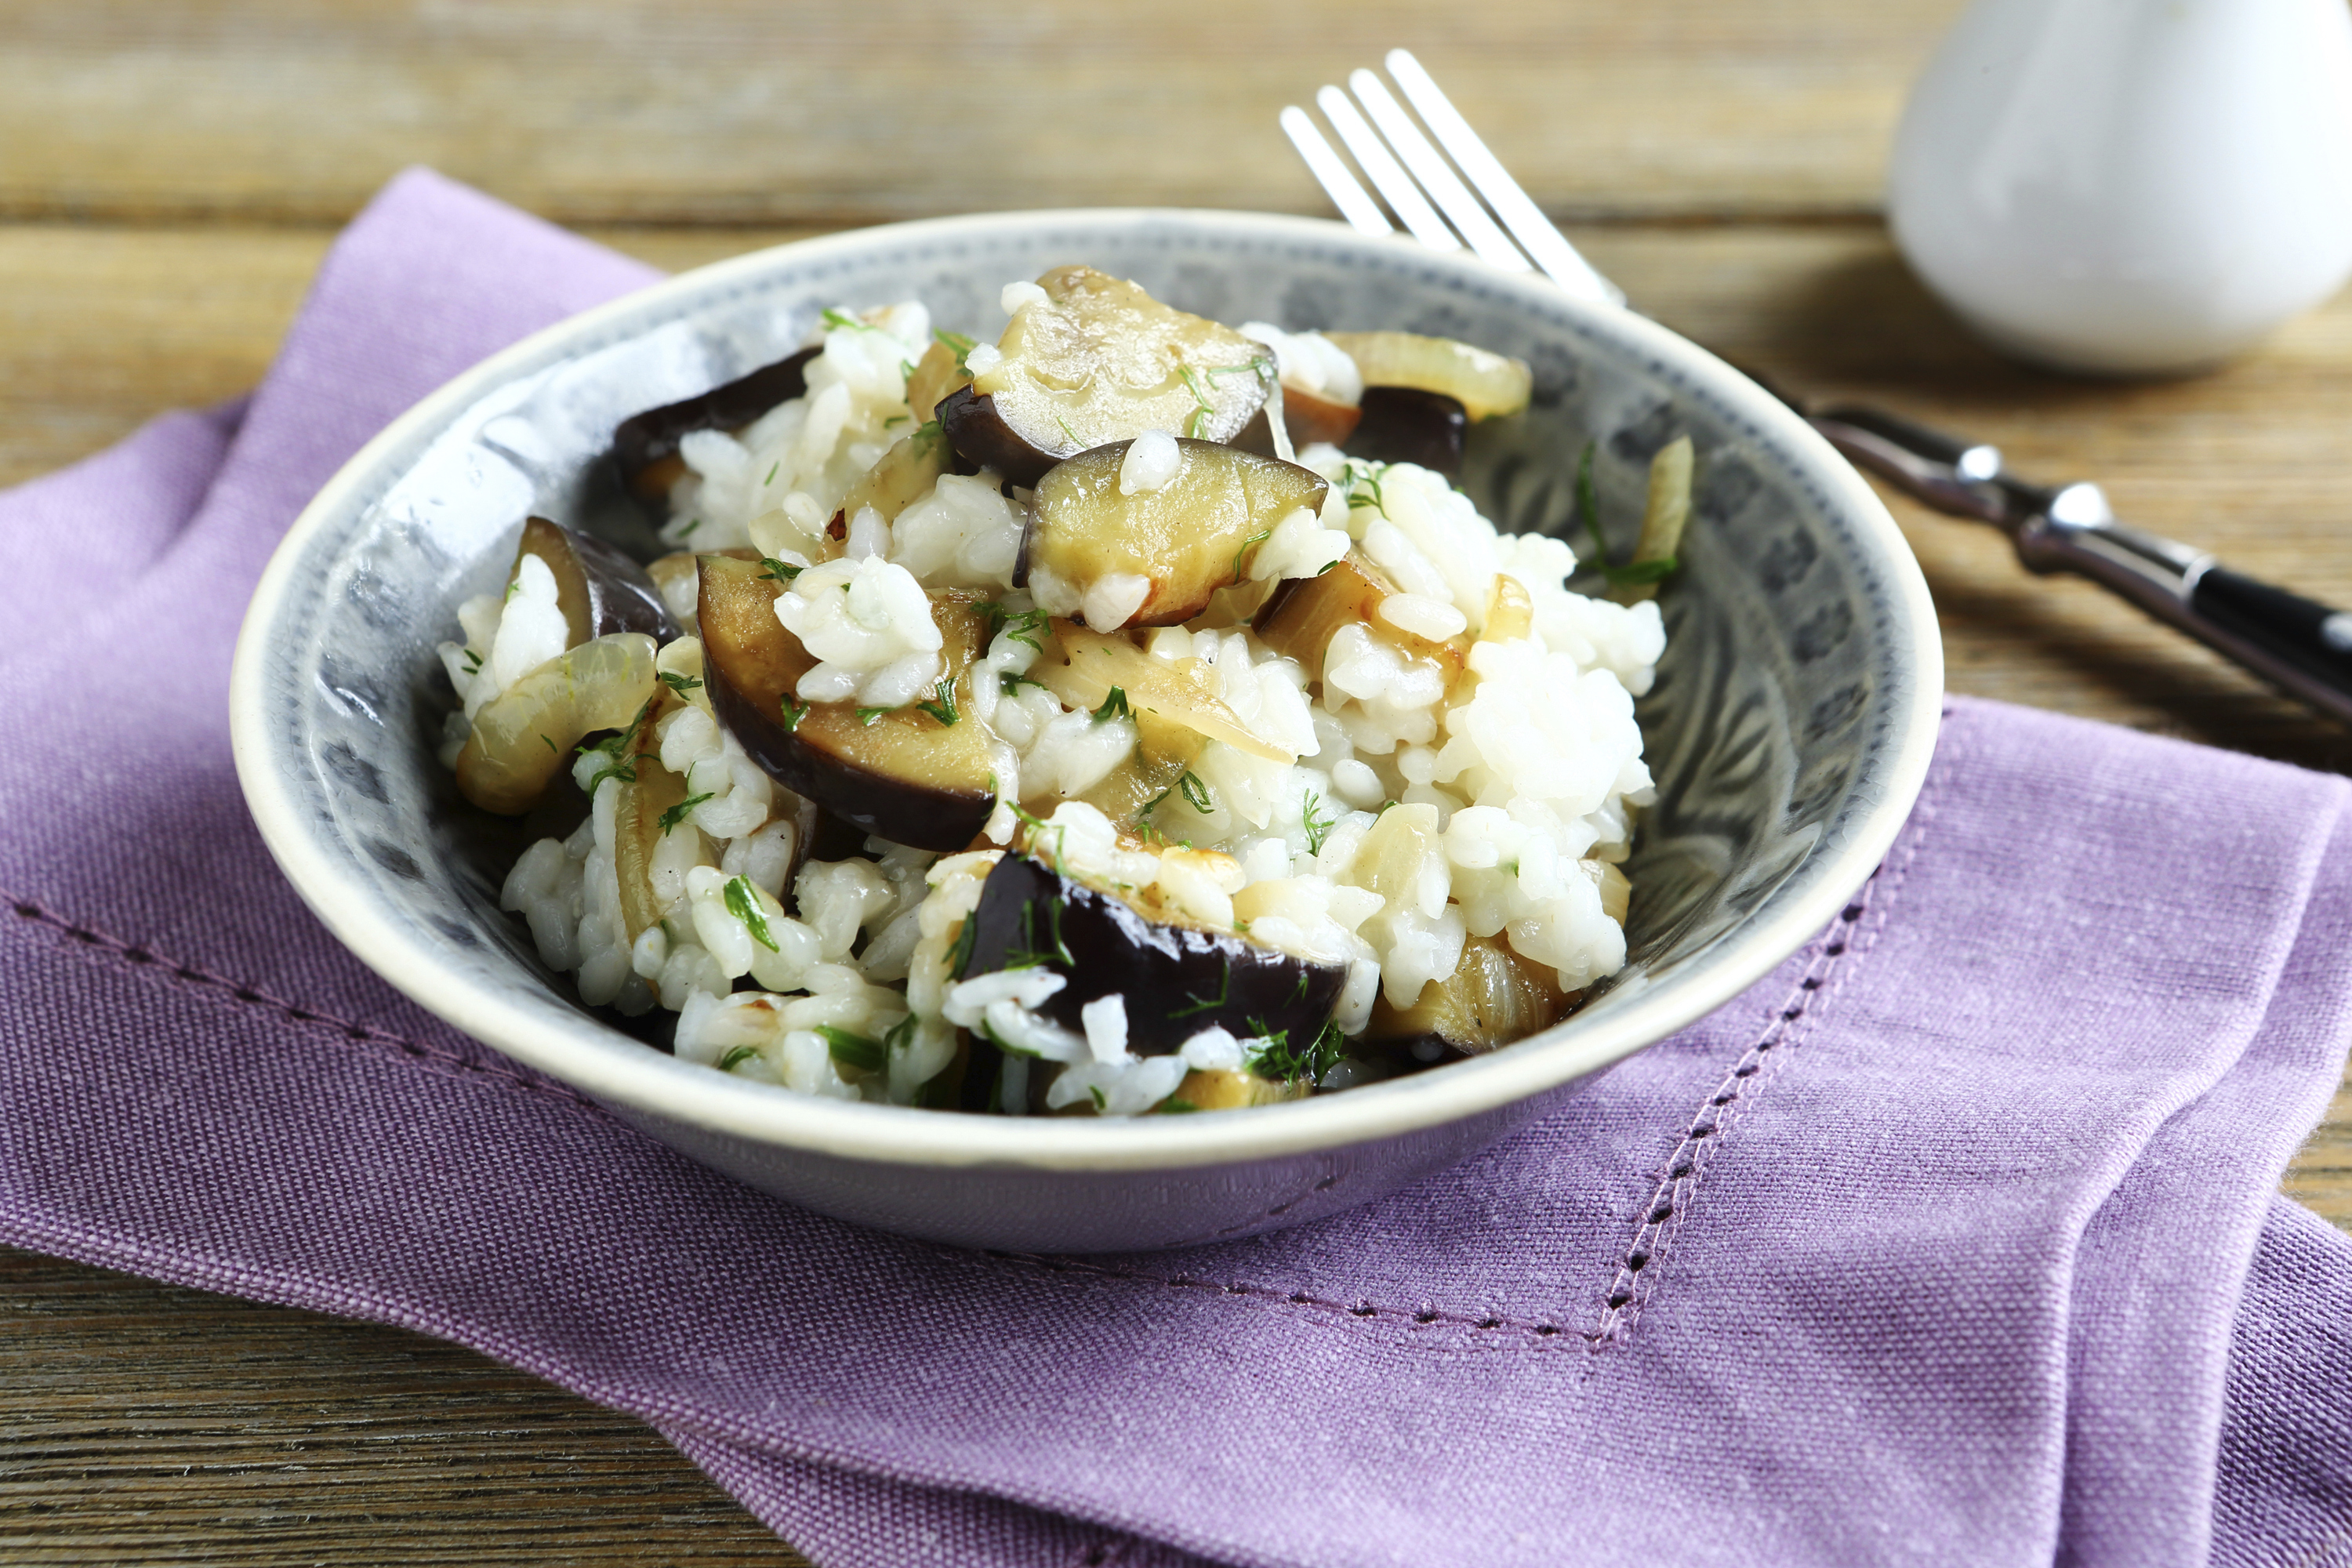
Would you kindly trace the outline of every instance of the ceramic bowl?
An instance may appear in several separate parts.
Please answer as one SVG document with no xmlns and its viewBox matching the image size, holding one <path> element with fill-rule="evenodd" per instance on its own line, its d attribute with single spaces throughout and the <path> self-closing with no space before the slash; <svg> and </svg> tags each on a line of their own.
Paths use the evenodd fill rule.
<svg viewBox="0 0 2352 1568">
<path fill-rule="evenodd" d="M 1829 921 L 1880 859 L 1918 791 L 1935 740 L 1942 671 L 1934 615 L 1916 562 L 1874 492 L 1809 427 L 1738 372 L 1646 319 L 1575 302 L 1543 283 L 1309 219 L 1205 212 L 1088 211 L 975 216 L 894 226 L 778 247 L 684 275 L 541 332 L 456 379 L 393 424 L 336 475 L 293 526 L 259 584 L 237 649 L 232 700 L 236 765 L 256 821 L 294 886 L 354 954 L 447 1023 L 576 1089 L 692 1158 L 799 1205 L 917 1237 L 1016 1250 L 1087 1251 L 1177 1247 L 1301 1222 L 1380 1195 L 1468 1156 L 1553 1108 L 1598 1073 L 1738 995 Z M 996 1118 L 820 1100 L 679 1062 L 576 1002 L 497 898 L 520 837 L 460 801 L 434 752 L 452 695 L 433 652 L 462 600 L 504 579 L 520 520 L 533 511 L 651 548 L 600 457 L 620 418 L 732 378 L 795 347 L 824 307 L 922 299 L 939 323 L 994 339 L 1002 284 L 1074 260 L 1136 279 L 1163 300 L 1231 322 L 1263 318 L 1292 329 L 1395 327 L 1461 338 L 1526 359 L 1536 373 L 1533 408 L 1480 430 L 1464 485 L 1506 530 L 1562 529 L 1579 453 L 1594 440 L 1605 515 L 1637 516 L 1651 453 L 1686 430 L 1700 454 L 1695 515 L 1664 607 L 1671 643 L 1640 714 L 1661 799 L 1641 824 L 1625 970 L 1563 1024 L 1491 1055 L 1326 1098 L 1250 1110 L 1128 1121 Z"/>
</svg>

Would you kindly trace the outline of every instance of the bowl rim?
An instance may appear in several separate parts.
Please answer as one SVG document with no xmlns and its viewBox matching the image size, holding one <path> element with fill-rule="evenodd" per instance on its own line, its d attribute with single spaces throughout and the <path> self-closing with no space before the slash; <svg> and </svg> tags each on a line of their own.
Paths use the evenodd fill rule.
<svg viewBox="0 0 2352 1568">
<path fill-rule="evenodd" d="M 546 327 L 459 374 L 402 414 L 347 460 L 298 516 L 263 570 L 241 626 L 230 678 L 231 740 L 239 782 L 263 838 L 295 889 L 339 941 L 391 984 L 454 1027 L 614 1109 L 779 1149 L 887 1165 L 1018 1167 L 1044 1171 L 1179 1170 L 1306 1154 L 1397 1138 L 1496 1110 L 1592 1075 L 1731 1002 L 1824 928 L 1886 854 L 1925 782 L 1939 728 L 1944 668 L 1935 611 L 1916 560 L 1885 507 L 1864 479 L 1791 409 L 1704 349 L 1638 314 L 1577 300 L 1541 279 L 1306 216 L 1185 208 L 1087 208 L 979 214 L 877 226 L 773 246 L 678 274 Z M 356 501 L 392 457 L 439 431 L 497 386 L 552 361 L 563 345 L 686 295 L 721 295 L 780 265 L 851 256 L 881 242 L 919 243 L 1071 225 L 1101 226 L 1206 226 L 1244 237 L 1355 248 L 1376 264 L 1388 254 L 1588 321 L 1649 354 L 1658 369 L 1709 389 L 1777 440 L 1881 556 L 1876 575 L 1890 597 L 1889 635 L 1908 641 L 1908 684 L 1881 687 L 1896 720 L 1877 754 L 1877 799 L 1842 839 L 1814 845 L 1798 872 L 1802 887 L 1784 883 L 1695 963 L 1621 1010 L 1581 1023 L 1572 1017 L 1507 1049 L 1386 1084 L 1247 1111 L 1131 1119 L 1002 1118 L 829 1100 L 719 1075 L 668 1056 L 585 1016 L 568 1021 L 444 972 L 426 940 L 379 910 L 356 868 L 325 850 L 278 766 L 266 693 L 273 636 L 311 544 L 365 511 Z"/>
</svg>

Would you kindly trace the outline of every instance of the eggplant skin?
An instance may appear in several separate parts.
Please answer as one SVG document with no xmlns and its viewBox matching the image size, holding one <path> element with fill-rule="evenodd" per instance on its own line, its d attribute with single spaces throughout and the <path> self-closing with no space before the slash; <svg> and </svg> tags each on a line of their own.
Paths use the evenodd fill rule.
<svg viewBox="0 0 2352 1568">
<path fill-rule="evenodd" d="M 1024 439 L 997 414 L 992 397 L 975 393 L 969 382 L 940 400 L 934 414 L 954 451 L 979 468 L 992 469 L 1014 486 L 1033 489 L 1046 471 L 1062 459 Z"/>
<path fill-rule="evenodd" d="M 1456 479 L 1460 475 L 1468 419 L 1464 404 L 1446 395 L 1412 386 L 1367 386 L 1360 404 L 1360 417 L 1343 449 L 1350 456 L 1370 461 L 1412 463 Z"/>
<path fill-rule="evenodd" d="M 966 975 L 991 973 L 1036 957 L 1068 983 L 1039 1010 L 1042 1016 L 1082 1032 L 1081 1007 L 1101 996 L 1118 992 L 1125 997 L 1129 1049 L 1139 1055 L 1171 1054 L 1194 1034 L 1219 1025 L 1241 1038 L 1286 1030 L 1295 1038 L 1310 1038 L 1321 1030 L 1337 1005 L 1346 973 L 1344 966 L 1316 963 L 1232 933 L 1150 920 L 1119 897 L 1065 876 L 1028 854 L 1010 854 L 992 870 L 971 920 L 975 924 Z"/>
<path fill-rule="evenodd" d="M 854 702 L 812 703 L 788 721 L 782 703 L 814 660 L 774 616 L 773 604 L 784 585 L 754 563 L 714 554 L 699 558 L 698 620 L 704 646 L 704 678 L 715 717 L 753 762 L 776 781 L 858 829 L 897 843 L 938 851 L 960 850 L 973 840 L 994 808 L 986 727 L 971 713 L 969 668 L 985 637 L 985 622 L 970 591 L 943 591 L 931 595 L 934 619 L 942 631 L 946 669 L 961 718 L 950 725 L 915 706 L 862 717 Z"/>
<path fill-rule="evenodd" d="M 670 487 L 684 470 L 677 450 L 683 436 L 700 430 L 740 428 L 779 405 L 806 393 L 805 368 L 822 349 L 810 347 L 699 395 L 641 412 L 622 422 L 614 432 L 611 452 L 624 487 L 645 503 L 666 504 Z"/>
<path fill-rule="evenodd" d="M 518 554 L 540 555 L 555 577 L 572 646 L 600 637 L 625 632 L 643 633 L 666 645 L 683 633 L 646 568 L 614 544 L 534 516 L 526 522 Z"/>
</svg>

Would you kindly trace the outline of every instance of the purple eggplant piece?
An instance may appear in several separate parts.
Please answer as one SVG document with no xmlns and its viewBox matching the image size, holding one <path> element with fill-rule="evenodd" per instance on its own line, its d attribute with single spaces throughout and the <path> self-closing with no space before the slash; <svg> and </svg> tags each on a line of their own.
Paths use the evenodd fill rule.
<svg viewBox="0 0 2352 1568">
<path fill-rule="evenodd" d="M 1452 396 L 1414 387 L 1385 385 L 1366 387 L 1361 400 L 1360 421 L 1343 448 L 1349 455 L 1370 461 L 1413 463 L 1454 479 L 1460 476 L 1467 422 L 1465 405 Z"/>
<path fill-rule="evenodd" d="M 973 932 L 965 975 L 981 974 L 1034 960 L 1067 977 L 1067 984 L 1039 1009 L 1041 1015 L 1075 1030 L 1083 1028 L 1080 1008 L 1105 994 L 1124 995 L 1130 1050 L 1139 1055 L 1171 1054 L 1193 1035 L 1217 1025 L 1243 1038 L 1288 1030 L 1294 1039 L 1312 1039 L 1331 1017 L 1346 977 L 1346 967 L 1313 963 L 1239 935 L 1149 918 L 1121 898 L 1065 876 L 1026 854 L 1007 854 L 991 872 L 972 916 Z"/>
<path fill-rule="evenodd" d="M 666 504 L 670 487 L 685 470 L 678 450 L 682 437 L 698 430 L 733 430 L 750 424 L 774 407 L 805 393 L 805 367 L 822 348 L 805 349 L 702 395 L 641 412 L 624 421 L 614 431 L 612 452 L 624 486 L 641 501 L 656 506 Z"/>
<path fill-rule="evenodd" d="M 1023 438 L 997 412 L 992 396 L 975 394 L 968 383 L 940 400 L 935 415 L 954 451 L 977 468 L 992 469 L 1009 483 L 1023 488 L 1034 488 L 1045 473 L 1062 459 Z"/>
<path fill-rule="evenodd" d="M 518 554 L 536 554 L 548 565 L 557 584 L 559 602 L 566 616 L 571 647 L 596 637 L 622 632 L 645 633 L 664 645 L 683 634 L 646 568 L 618 548 L 590 535 L 563 528 L 543 518 L 532 517 L 525 524 Z"/>
</svg>

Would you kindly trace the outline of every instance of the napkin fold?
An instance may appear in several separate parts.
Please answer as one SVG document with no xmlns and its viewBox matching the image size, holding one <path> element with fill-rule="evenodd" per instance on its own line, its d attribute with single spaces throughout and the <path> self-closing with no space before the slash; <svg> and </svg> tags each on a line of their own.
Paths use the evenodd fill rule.
<svg viewBox="0 0 2352 1568">
<path fill-rule="evenodd" d="M 650 279 L 647 270 L 420 170 L 392 184 L 338 242 L 268 378 L 247 405 L 164 418 L 77 468 L 0 495 L 0 556 L 20 590 L 6 671 L 23 712 L 0 752 L 0 1240 L 188 1285 L 399 1323 L 464 1342 L 646 1419 L 818 1563 L 1102 1564 L 2011 1563 L 2352 1563 L 2352 1241 L 2273 1194 L 2287 1158 L 2326 1106 L 2352 1031 L 2352 830 L 2344 780 L 2031 711 L 1954 699 L 1927 790 L 1885 866 L 1829 929 L 1732 1005 L 1624 1064 L 1543 1124 L 1405 1194 L 1307 1227 L 1184 1253 L 1075 1259 L 977 1254 L 872 1234 L 799 1212 L 686 1162 L 566 1089 L 443 1027 L 346 955 L 299 904 L 247 822 L 229 761 L 224 706 L 231 642 L 260 565 L 303 502 L 370 434 L 446 377 L 528 331 Z"/>
</svg>

